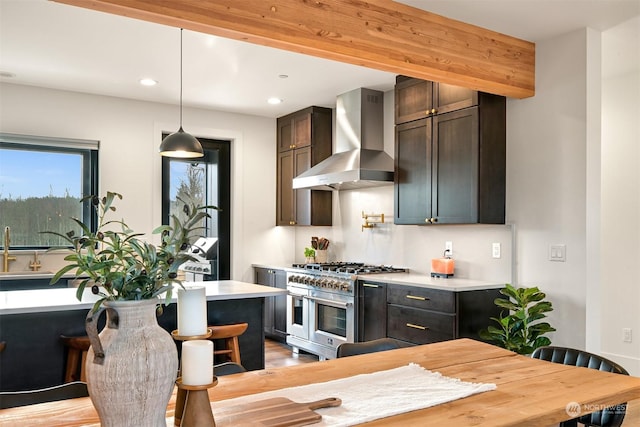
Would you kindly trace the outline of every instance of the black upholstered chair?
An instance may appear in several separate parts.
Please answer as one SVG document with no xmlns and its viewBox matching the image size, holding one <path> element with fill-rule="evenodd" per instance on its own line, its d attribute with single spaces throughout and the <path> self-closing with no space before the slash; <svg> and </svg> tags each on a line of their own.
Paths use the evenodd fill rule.
<svg viewBox="0 0 640 427">
<path fill-rule="evenodd" d="M 338 346 L 337 351 L 337 358 L 357 355 L 377 352 L 391 350 L 406 346 L 406 344 L 391 338 L 382 338 L 365 342 L 349 343 L 344 343 Z"/>
<path fill-rule="evenodd" d="M 603 357 L 584 351 L 569 348 L 550 346 L 545 346 L 537 349 L 532 353 L 531 357 L 556 363 L 589 368 L 618 374 L 629 375 L 627 371 L 620 365 Z M 626 403 L 611 407 L 567 421 L 561 423 L 560 426 L 567 427 L 576 426 L 578 422 L 587 426 L 610 427 L 616 427 L 621 425 L 626 414 Z"/>
<path fill-rule="evenodd" d="M 226 362 L 214 365 L 214 376 L 222 376 L 245 372 L 247 371 L 243 366 L 237 363 L 233 362 Z"/>
<path fill-rule="evenodd" d="M 51 387 L 34 390 L 22 391 L 0 392 L 0 409 L 3 409 L 40 403 L 56 401 L 81 397 L 85 397 L 89 395 L 86 382 L 75 381 Z"/>
</svg>

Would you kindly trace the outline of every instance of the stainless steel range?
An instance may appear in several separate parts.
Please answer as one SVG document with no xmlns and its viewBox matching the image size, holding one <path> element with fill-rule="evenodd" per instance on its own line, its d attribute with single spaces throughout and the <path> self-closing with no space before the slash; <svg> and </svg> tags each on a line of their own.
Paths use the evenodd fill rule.
<svg viewBox="0 0 640 427">
<path fill-rule="evenodd" d="M 287 302 L 287 344 L 291 345 L 295 354 L 301 349 L 319 356 L 320 360 L 335 358 L 337 347 L 342 343 L 355 341 L 356 321 L 357 276 L 372 274 L 405 272 L 405 269 L 388 266 L 375 266 L 362 263 L 340 263 L 310 264 L 294 264 L 292 269 L 287 269 L 287 287 L 288 291 Z"/>
</svg>

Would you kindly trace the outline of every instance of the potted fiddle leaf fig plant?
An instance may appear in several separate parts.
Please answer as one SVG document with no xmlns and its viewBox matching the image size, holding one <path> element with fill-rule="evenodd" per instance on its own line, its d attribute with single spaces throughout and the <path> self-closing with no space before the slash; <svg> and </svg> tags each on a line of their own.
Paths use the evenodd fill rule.
<svg viewBox="0 0 640 427">
<path fill-rule="evenodd" d="M 489 326 L 478 334 L 482 339 L 493 342 L 499 346 L 520 354 L 530 354 L 538 347 L 550 345 L 551 341 L 544 334 L 557 330 L 547 322 L 539 321 L 547 317 L 545 313 L 553 311 L 552 302 L 544 301 L 546 294 L 540 291 L 538 287 L 516 288 L 509 283 L 499 292 L 507 298 L 496 298 L 494 304 L 507 310 L 507 315 L 503 311 L 498 318 L 492 317 L 491 319 L 496 322 L 498 326 Z"/>
</svg>

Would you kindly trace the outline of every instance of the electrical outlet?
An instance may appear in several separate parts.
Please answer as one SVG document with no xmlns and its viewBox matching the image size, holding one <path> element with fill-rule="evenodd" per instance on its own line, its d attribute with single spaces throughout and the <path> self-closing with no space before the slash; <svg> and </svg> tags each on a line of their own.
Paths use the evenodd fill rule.
<svg viewBox="0 0 640 427">
<path fill-rule="evenodd" d="M 446 241 L 445 244 L 445 251 L 447 252 L 446 255 L 451 256 L 453 256 L 452 241 Z"/>
<path fill-rule="evenodd" d="M 623 333 L 623 342 L 631 343 L 632 341 L 632 329 L 630 328 L 624 328 L 622 329 Z"/>
<path fill-rule="evenodd" d="M 493 258 L 501 258 L 501 244 L 499 243 L 493 243 L 492 246 L 492 254 Z"/>
</svg>

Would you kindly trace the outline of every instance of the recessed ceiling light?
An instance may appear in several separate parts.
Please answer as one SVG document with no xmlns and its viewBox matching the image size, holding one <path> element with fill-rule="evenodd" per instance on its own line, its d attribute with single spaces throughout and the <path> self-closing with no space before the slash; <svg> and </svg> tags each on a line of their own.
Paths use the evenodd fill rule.
<svg viewBox="0 0 640 427">
<path fill-rule="evenodd" d="M 284 101 L 281 99 L 276 97 L 272 97 L 268 99 L 267 102 L 272 105 L 276 105 L 281 103 Z"/>
<path fill-rule="evenodd" d="M 140 84 L 146 86 L 154 86 L 158 83 L 156 80 L 149 78 L 144 78 L 139 80 Z"/>
</svg>

